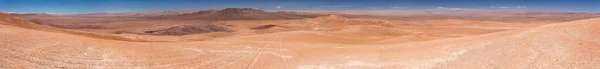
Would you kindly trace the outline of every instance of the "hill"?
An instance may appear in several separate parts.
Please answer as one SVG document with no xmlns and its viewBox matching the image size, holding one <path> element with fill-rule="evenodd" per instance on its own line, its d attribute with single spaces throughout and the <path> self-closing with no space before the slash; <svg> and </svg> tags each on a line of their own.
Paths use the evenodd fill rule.
<svg viewBox="0 0 600 69">
<path fill-rule="evenodd" d="M 177 15 L 165 16 L 154 17 L 154 18 L 161 19 L 188 19 L 207 20 L 269 20 L 288 19 L 295 19 L 308 18 L 313 16 L 301 15 L 288 14 L 273 12 L 266 12 L 262 10 L 260 10 L 249 8 L 224 8 L 226 9 L 218 10 L 214 10 L 200 11 L 192 13 L 186 14 Z"/>
</svg>

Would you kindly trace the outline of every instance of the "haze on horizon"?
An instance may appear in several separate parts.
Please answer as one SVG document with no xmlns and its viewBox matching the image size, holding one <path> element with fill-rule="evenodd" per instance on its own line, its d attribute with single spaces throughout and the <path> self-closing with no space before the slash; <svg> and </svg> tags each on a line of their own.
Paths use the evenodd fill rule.
<svg viewBox="0 0 600 69">
<path fill-rule="evenodd" d="M 596 0 L 380 0 L 376 1 L 362 0 L 304 0 L 300 1 L 280 0 L 92 0 L 12 0 L 0 0 L 0 12 L 16 12 L 39 13 L 72 14 L 99 13 L 135 12 L 158 11 L 191 10 L 203 10 L 229 8 L 253 8 L 271 11 L 321 11 L 344 12 L 365 12 L 415 10 L 423 10 L 441 8 L 468 9 L 503 11 L 509 10 L 526 11 L 537 11 L 560 12 L 577 12 L 596 13 L 600 12 L 600 1 Z"/>
</svg>

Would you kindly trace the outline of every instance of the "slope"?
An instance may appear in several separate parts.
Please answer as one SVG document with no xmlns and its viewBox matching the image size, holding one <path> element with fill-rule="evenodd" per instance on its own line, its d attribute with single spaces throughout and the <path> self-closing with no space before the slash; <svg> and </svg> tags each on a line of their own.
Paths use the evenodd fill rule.
<svg viewBox="0 0 600 69">
<path fill-rule="evenodd" d="M 28 25 L 20 26 L 18 19 L 7 16 L 2 18 L 0 29 L 0 68 L 83 68 L 87 69 L 92 68 L 182 68 L 213 68 L 236 69 L 242 68 L 275 69 L 290 68 L 305 69 L 326 68 L 333 69 L 337 68 L 344 69 L 352 68 L 357 69 L 371 69 L 376 68 L 380 69 L 417 68 L 458 68 L 462 69 L 469 68 L 587 68 L 599 68 L 600 56 L 595 54 L 600 54 L 600 37 L 595 35 L 599 34 L 600 18 L 582 20 L 541 26 L 534 28 L 509 31 L 466 37 L 444 39 L 420 42 L 373 44 L 333 44 L 287 41 L 286 38 L 314 38 L 312 37 L 302 37 L 300 33 L 314 34 L 310 32 L 288 32 L 239 37 L 234 37 L 205 41 L 183 42 L 129 42 L 86 37 L 85 35 L 56 32 L 51 32 L 25 28 L 39 28 Z M 327 40 L 331 42 L 340 40 Z"/>
</svg>

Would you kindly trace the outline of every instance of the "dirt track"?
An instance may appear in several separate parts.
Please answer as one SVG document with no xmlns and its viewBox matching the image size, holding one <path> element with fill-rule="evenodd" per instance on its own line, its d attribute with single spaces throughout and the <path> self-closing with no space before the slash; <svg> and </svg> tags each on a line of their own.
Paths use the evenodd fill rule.
<svg viewBox="0 0 600 69">
<path fill-rule="evenodd" d="M 406 42 L 400 39 L 365 39 L 343 33 L 352 33 L 352 31 L 341 31 L 330 33 L 318 31 L 301 31 L 280 32 L 242 36 L 234 36 L 203 41 L 177 42 L 133 42 L 85 36 L 69 33 L 30 29 L 6 24 L 19 23 L 5 20 L 13 17 L 3 17 L 4 21 L 0 25 L 0 68 L 80 68 L 89 69 L 94 68 L 98 69 L 127 68 L 154 68 L 158 69 L 177 68 L 238 69 L 242 68 L 263 69 L 344 69 L 352 68 L 361 69 L 389 69 L 408 68 L 412 69 L 419 68 L 455 68 L 459 69 L 470 68 L 478 69 L 487 68 L 578 68 L 590 69 L 600 68 L 600 56 L 596 55 L 600 53 L 600 37 L 595 35 L 599 34 L 600 19 L 597 18 L 539 26 L 534 28 L 525 28 L 507 31 L 478 35 L 441 39 Z M 341 30 L 351 29 L 354 27 L 350 26 Z M 369 41 L 373 43 L 352 43 Z"/>
</svg>

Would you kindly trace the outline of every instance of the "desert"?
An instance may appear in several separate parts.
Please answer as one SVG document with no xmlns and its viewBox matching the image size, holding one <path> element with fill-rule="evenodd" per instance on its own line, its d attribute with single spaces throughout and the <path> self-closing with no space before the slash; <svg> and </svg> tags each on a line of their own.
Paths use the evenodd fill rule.
<svg viewBox="0 0 600 69">
<path fill-rule="evenodd" d="M 27 14 L 19 13 L 0 13 L 0 69 L 486 69 L 490 68 L 509 69 L 600 69 L 600 13 L 561 13 L 539 12 L 473 12 L 473 10 L 434 10 L 453 13 L 392 14 L 387 13 L 333 12 L 266 11 L 253 8 L 222 8 L 224 9 L 144 12 L 106 13 L 74 14 L 63 15 L 32 13 Z M 470 14 L 458 14 L 464 12 Z"/>
</svg>

